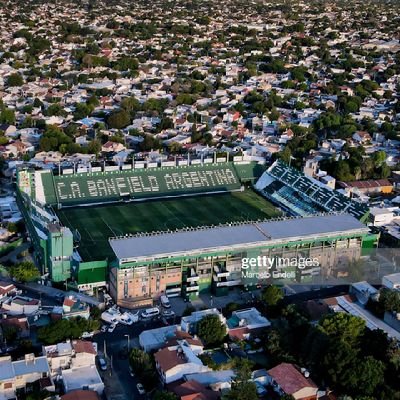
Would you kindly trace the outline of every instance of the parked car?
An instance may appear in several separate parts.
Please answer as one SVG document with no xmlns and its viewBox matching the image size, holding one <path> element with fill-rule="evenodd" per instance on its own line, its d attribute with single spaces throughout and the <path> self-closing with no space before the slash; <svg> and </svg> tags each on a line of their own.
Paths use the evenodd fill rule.
<svg viewBox="0 0 400 400">
<path fill-rule="evenodd" d="M 117 324 L 114 323 L 112 324 L 108 327 L 108 332 L 111 333 L 114 331 L 117 325 Z"/>
<path fill-rule="evenodd" d="M 144 395 L 146 392 L 142 384 L 140 383 L 139 382 L 136 386 L 139 393 L 139 394 Z"/>
<path fill-rule="evenodd" d="M 162 295 L 160 298 L 161 303 L 164 308 L 169 308 L 171 307 L 168 297 L 166 295 Z"/>
<path fill-rule="evenodd" d="M 88 339 L 93 337 L 94 336 L 94 332 L 83 332 L 81 336 L 82 339 Z"/>
<path fill-rule="evenodd" d="M 128 315 L 133 322 L 134 323 L 138 322 L 139 320 L 139 311 L 135 311 L 137 312 L 129 312 L 125 313 L 128 314 Z"/>
<path fill-rule="evenodd" d="M 104 333 L 108 330 L 108 326 L 107 325 L 103 325 L 100 330 L 102 330 L 100 331 Z"/>
<path fill-rule="evenodd" d="M 144 310 L 141 315 L 142 317 L 142 318 L 146 319 L 154 317 L 159 315 L 160 314 L 160 310 L 156 307 L 152 308 L 149 308 Z"/>
<path fill-rule="evenodd" d="M 107 363 L 105 359 L 101 357 L 100 356 L 98 360 L 99 362 L 100 368 L 102 371 L 106 371 L 107 369 Z"/>
<path fill-rule="evenodd" d="M 162 315 L 166 318 L 170 318 L 174 316 L 175 316 L 175 312 L 171 310 L 164 310 L 162 313 Z"/>
</svg>

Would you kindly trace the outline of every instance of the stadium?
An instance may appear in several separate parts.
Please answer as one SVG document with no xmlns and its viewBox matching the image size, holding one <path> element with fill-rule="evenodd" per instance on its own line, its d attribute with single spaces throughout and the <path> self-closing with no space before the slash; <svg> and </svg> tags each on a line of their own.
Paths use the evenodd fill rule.
<svg viewBox="0 0 400 400">
<path fill-rule="evenodd" d="M 234 286 L 252 286 L 262 283 L 262 279 L 246 279 L 241 275 L 242 258 L 262 256 L 277 257 L 317 257 L 325 271 L 332 271 L 376 245 L 378 237 L 370 233 L 364 223 L 368 217 L 368 209 L 306 177 L 283 163 L 277 161 L 268 169 L 262 164 L 236 156 L 232 162 L 225 159 L 183 160 L 160 164 L 149 162 L 136 162 L 131 165 L 37 170 L 24 167 L 17 171 L 17 200 L 25 219 L 37 263 L 53 282 L 62 282 L 81 291 L 92 292 L 94 288 L 106 287 L 116 302 L 127 307 L 148 304 L 163 294 L 191 299 L 205 291 L 221 296 Z M 293 270 L 292 280 L 303 282 L 322 271 L 314 266 L 300 272 Z"/>
</svg>

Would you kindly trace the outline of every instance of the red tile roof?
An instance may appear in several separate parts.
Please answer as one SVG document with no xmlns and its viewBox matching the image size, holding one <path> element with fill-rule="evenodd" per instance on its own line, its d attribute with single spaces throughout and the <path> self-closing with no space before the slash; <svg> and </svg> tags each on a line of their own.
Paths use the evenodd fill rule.
<svg viewBox="0 0 400 400">
<path fill-rule="evenodd" d="M 282 389 L 286 394 L 293 394 L 307 387 L 317 389 L 317 387 L 311 379 L 307 379 L 293 364 L 286 363 L 282 363 L 277 366 L 267 371 L 268 373 L 274 380 Z"/>
<path fill-rule="evenodd" d="M 65 306 L 72 307 L 75 303 L 75 301 L 74 300 L 69 298 L 65 298 L 63 304 Z"/>
<path fill-rule="evenodd" d="M 72 346 L 73 344 L 73 349 L 74 349 L 76 353 L 87 353 L 96 355 L 96 351 L 95 350 L 92 342 L 85 341 L 79 340 L 75 340 L 77 341 L 73 341 Z"/>
<path fill-rule="evenodd" d="M 12 283 L 8 283 L 3 281 L 0 281 L 0 294 L 3 295 L 8 293 L 15 289 L 15 287 Z"/>
<path fill-rule="evenodd" d="M 88 390 L 75 390 L 73 391 L 62 396 L 61 395 L 61 400 L 99 400 L 100 398 L 98 394 L 94 391 Z"/>
<path fill-rule="evenodd" d="M 154 355 L 156 362 L 164 372 L 165 372 L 171 369 L 180 364 L 185 364 L 186 362 L 183 356 L 178 354 L 179 353 L 175 350 L 169 350 L 167 347 L 160 350 L 156 353 Z"/>
</svg>

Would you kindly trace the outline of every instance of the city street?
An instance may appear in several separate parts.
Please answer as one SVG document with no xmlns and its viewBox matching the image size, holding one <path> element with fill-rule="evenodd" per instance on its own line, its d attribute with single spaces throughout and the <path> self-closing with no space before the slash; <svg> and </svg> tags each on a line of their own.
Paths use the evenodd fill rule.
<svg viewBox="0 0 400 400">
<path fill-rule="evenodd" d="M 99 353 L 106 356 L 108 367 L 107 371 L 101 371 L 105 386 L 105 393 L 108 400 L 137 399 L 143 399 L 147 397 L 146 395 L 140 395 L 136 388 L 138 382 L 137 378 L 130 375 L 128 355 L 128 340 L 130 348 L 139 347 L 139 343 L 138 336 L 142 331 L 165 326 L 163 322 L 158 319 L 153 321 L 140 321 L 130 326 L 118 324 L 113 333 L 100 333 L 94 336 L 93 341 L 97 343 Z M 180 323 L 180 318 L 176 316 L 175 323 Z M 174 322 L 173 318 L 170 323 Z"/>
</svg>

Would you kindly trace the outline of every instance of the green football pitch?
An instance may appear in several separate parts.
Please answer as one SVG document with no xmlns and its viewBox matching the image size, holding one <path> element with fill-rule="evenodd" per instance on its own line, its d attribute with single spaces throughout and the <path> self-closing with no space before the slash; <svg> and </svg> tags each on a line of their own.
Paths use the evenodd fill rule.
<svg viewBox="0 0 400 400">
<path fill-rule="evenodd" d="M 211 195 L 140 202 L 86 207 L 67 208 L 56 211 L 62 224 L 71 228 L 73 232 L 79 231 L 80 238 L 79 253 L 85 261 L 100 260 L 112 256 L 112 251 L 108 243 L 108 238 L 132 233 L 158 231 L 181 228 L 249 220 L 253 220 L 277 217 L 282 213 L 271 204 L 250 189 L 243 192 L 235 192 Z"/>
</svg>

